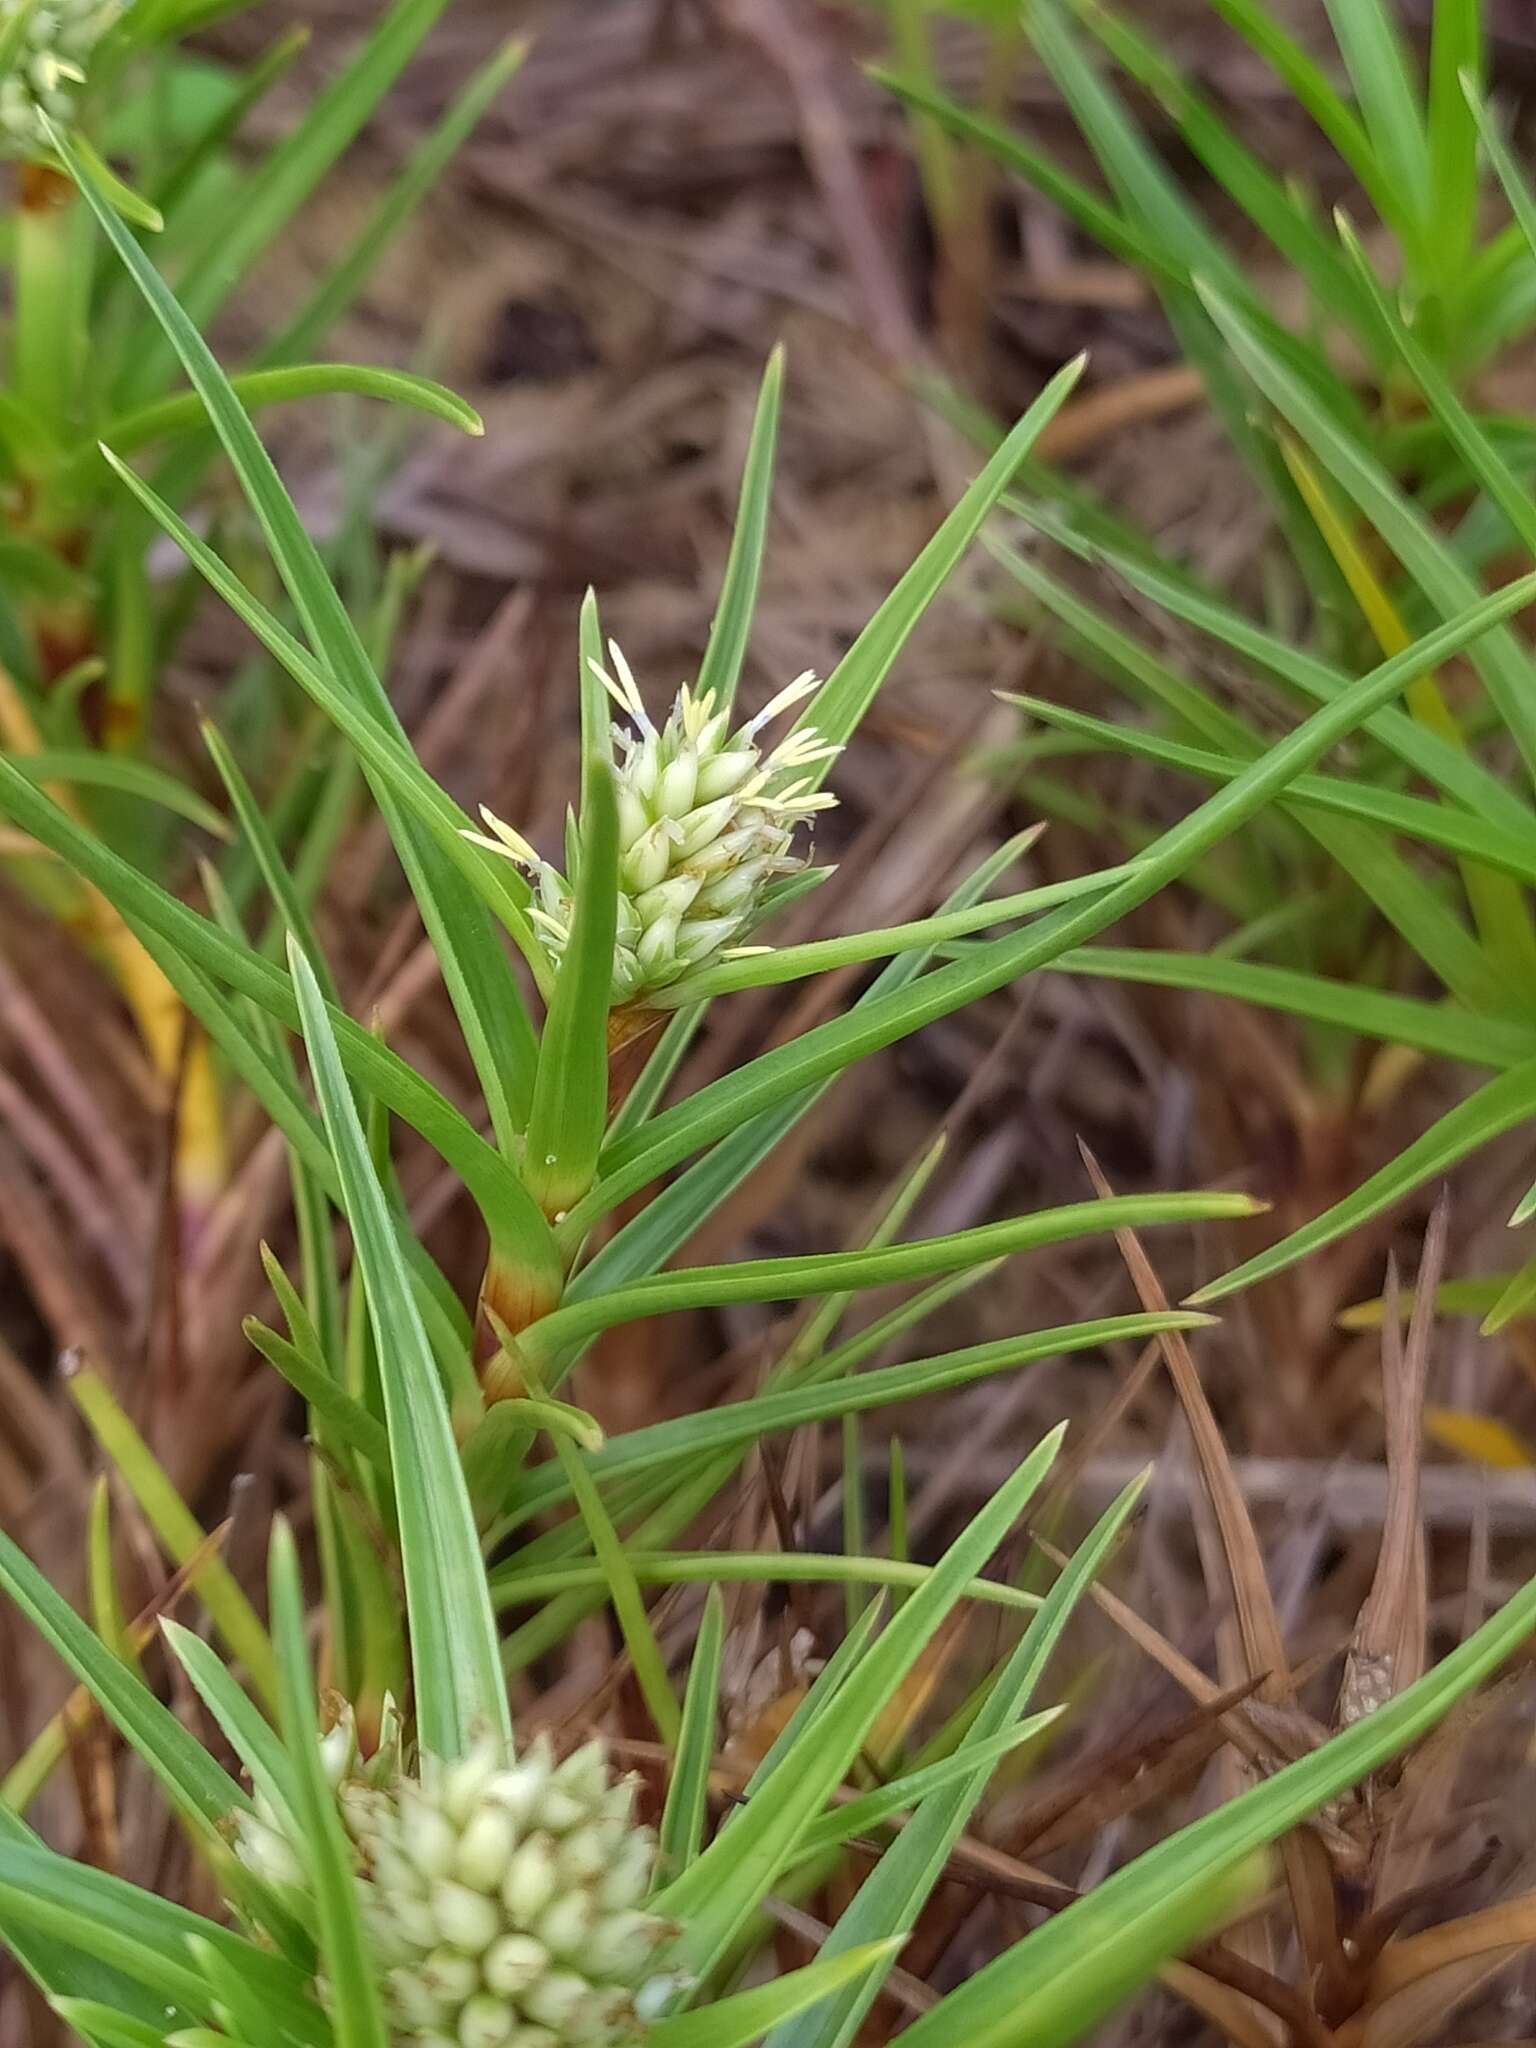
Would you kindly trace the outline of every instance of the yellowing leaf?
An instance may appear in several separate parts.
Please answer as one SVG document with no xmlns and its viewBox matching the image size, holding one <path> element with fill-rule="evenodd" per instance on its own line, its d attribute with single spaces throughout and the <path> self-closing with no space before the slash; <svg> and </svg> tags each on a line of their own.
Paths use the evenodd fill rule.
<svg viewBox="0 0 1536 2048">
<path fill-rule="evenodd" d="M 1429 1406 L 1425 1412 L 1425 1428 L 1435 1441 L 1467 1458 L 1500 1469 L 1524 1469 L 1536 1464 L 1536 1458 L 1524 1441 L 1505 1425 L 1491 1418 L 1467 1411 Z"/>
</svg>

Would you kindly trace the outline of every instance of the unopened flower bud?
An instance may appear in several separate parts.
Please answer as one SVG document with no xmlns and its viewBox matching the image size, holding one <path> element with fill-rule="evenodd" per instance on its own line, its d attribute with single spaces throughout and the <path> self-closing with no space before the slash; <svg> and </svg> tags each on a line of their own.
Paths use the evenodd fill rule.
<svg viewBox="0 0 1536 2048">
<path fill-rule="evenodd" d="M 387 1973 L 385 1983 L 386 1998 L 398 2020 L 414 2031 L 441 2028 L 450 2009 L 432 1992 L 414 1970 L 395 1968 Z"/>
<path fill-rule="evenodd" d="M 455 2009 L 477 1991 L 482 1973 L 473 1957 L 451 1948 L 441 1947 L 432 1952 L 420 1965 L 416 1973 L 420 1981 L 445 2009 Z"/>
<path fill-rule="evenodd" d="M 603 1792 L 599 1804 L 599 1811 L 605 1819 L 628 1826 L 632 1820 L 638 1780 L 635 1774 L 630 1773 L 616 1780 Z"/>
<path fill-rule="evenodd" d="M 728 795 L 693 810 L 679 821 L 680 838 L 677 843 L 679 861 L 686 862 L 698 854 L 728 826 L 736 810 L 736 799 Z"/>
<path fill-rule="evenodd" d="M 430 1951 L 440 1943 L 441 1932 L 437 1918 L 428 1900 L 411 1897 L 402 1897 L 390 1901 L 394 1922 L 404 1938 L 419 1950 Z"/>
<path fill-rule="evenodd" d="M 687 966 L 698 965 L 717 952 L 739 928 L 741 920 L 734 915 L 714 918 L 687 919 L 679 926 L 674 943 L 675 956 Z"/>
<path fill-rule="evenodd" d="M 608 1866 L 622 1836 L 622 1825 L 590 1822 L 567 1833 L 558 1846 L 557 1859 L 562 1881 L 573 1886 L 584 1884 L 598 1877 Z"/>
<path fill-rule="evenodd" d="M 591 1995 L 588 1984 L 582 1977 L 569 1970 L 556 1970 L 548 1973 L 524 1994 L 521 2001 L 523 2009 L 530 2018 L 558 2032 L 564 2031 L 586 2003 Z"/>
<path fill-rule="evenodd" d="M 638 1908 L 649 1887 L 655 1839 L 631 1819 L 635 1782 L 610 1779 L 605 1746 L 594 1741 L 557 1764 L 546 1737 L 520 1756 L 489 1738 L 450 1764 L 423 1757 L 413 1775 L 404 1769 L 396 1723 L 387 1756 L 361 1760 L 352 1746 L 335 1804 L 353 1848 L 360 1923 L 386 2007 L 391 2048 L 639 2048 L 639 2002 L 650 1992 L 658 1956 L 677 1929 Z M 312 1915 L 314 1904 L 304 1842 L 289 1839 L 284 1820 L 260 1796 L 232 1822 L 235 1849 L 250 1866 L 282 1868 L 296 1909 Z M 321 1978 L 315 1989 L 328 2002 L 332 1988 Z"/>
<path fill-rule="evenodd" d="M 597 2042 L 609 2039 L 616 2030 L 633 2031 L 634 2007 L 629 1993 L 617 1987 L 595 1990 L 583 2008 L 579 2009 L 567 2027 L 568 2036 L 575 2042 Z"/>
<path fill-rule="evenodd" d="M 531 1935 L 513 1933 L 501 1936 L 485 1953 L 481 1967 L 485 1982 L 493 1992 L 510 1999 L 514 1998 L 540 1977 L 549 1966 L 549 1951 Z"/>
<path fill-rule="evenodd" d="M 748 906 L 768 876 L 769 863 L 764 857 L 747 860 L 706 882 L 699 890 L 691 907 L 695 916 L 723 915 L 740 912 Z"/>
<path fill-rule="evenodd" d="M 490 1782 L 497 1772 L 499 1761 L 498 1748 L 494 1741 L 484 1740 L 474 1744 L 467 1755 L 443 1770 L 436 1802 L 452 1824 L 462 1828 L 478 1807 Z"/>
<path fill-rule="evenodd" d="M 644 2022 L 659 2017 L 674 1996 L 689 1987 L 691 1980 L 686 1972 L 670 1971 L 656 1974 L 648 1978 L 634 1994 L 632 2004 L 638 2018 Z"/>
<path fill-rule="evenodd" d="M 304 1868 L 287 1839 L 279 1830 L 255 1818 L 243 1817 L 236 1846 L 241 1861 L 266 1882 L 278 1888 L 301 1887 L 305 1881 Z"/>
<path fill-rule="evenodd" d="M 649 1887 L 654 1857 L 654 1845 L 646 1833 L 638 1830 L 617 1852 L 607 1873 L 600 1882 L 598 1896 L 604 1908 L 615 1910 L 637 1906 L 644 1897 Z"/>
<path fill-rule="evenodd" d="M 506 1874 L 507 1866 L 518 1839 L 518 1828 L 514 1818 L 503 1806 L 486 1803 L 470 1818 L 459 1839 L 453 1871 L 461 1882 L 476 1890 L 490 1892 L 498 1888 Z"/>
<path fill-rule="evenodd" d="M 541 1732 L 518 1757 L 513 1768 L 498 1775 L 490 1795 L 511 1812 L 521 1829 L 531 1823 L 539 1800 L 553 1777 L 556 1767 L 556 1757 L 548 1735 Z"/>
<path fill-rule="evenodd" d="M 481 1955 L 501 1930 L 501 1917 L 494 1902 L 483 1894 L 453 1880 L 443 1879 L 433 1887 L 431 1903 L 432 1912 L 443 1941 L 469 1955 Z"/>
<path fill-rule="evenodd" d="M 757 767 L 757 755 L 751 747 L 721 750 L 701 764 L 697 773 L 694 800 L 696 804 L 707 804 L 734 794 Z"/>
<path fill-rule="evenodd" d="M 648 808 L 637 791 L 628 780 L 619 780 L 616 789 L 620 852 L 627 852 L 645 832 L 652 822 Z"/>
<path fill-rule="evenodd" d="M 612 1000 L 616 1003 L 626 1001 L 637 992 L 643 979 L 643 972 L 636 952 L 626 948 L 616 948 L 613 981 Z"/>
<path fill-rule="evenodd" d="M 656 735 L 649 735 L 640 742 L 631 755 L 627 767 L 627 779 L 637 795 L 651 813 L 655 812 L 655 799 L 660 773 Z"/>
<path fill-rule="evenodd" d="M 666 1925 L 656 1917 L 635 1908 L 606 1914 L 595 1929 L 584 1953 L 585 1967 L 594 1978 L 628 1981 L 654 1951 L 667 1932 Z"/>
<path fill-rule="evenodd" d="M 636 949 L 636 958 L 643 976 L 658 984 L 664 983 L 675 964 L 679 920 L 675 917 L 665 917 L 657 920 L 646 928 Z"/>
<path fill-rule="evenodd" d="M 560 1884 L 551 1837 L 541 1833 L 528 1837 L 513 1854 L 501 1887 L 502 1901 L 514 1927 L 529 1929 L 548 1907 Z"/>
<path fill-rule="evenodd" d="M 371 1858 L 373 1875 L 378 1884 L 396 1897 L 414 1897 L 426 1900 L 430 1882 L 399 1849 L 386 1845 L 373 1849 Z"/>
<path fill-rule="evenodd" d="M 557 1897 L 540 1919 L 536 1930 L 537 1938 L 555 1957 L 579 1959 L 579 1953 L 592 1934 L 596 1911 L 580 1890 L 567 1890 Z"/>
<path fill-rule="evenodd" d="M 507 2048 L 517 2025 L 517 2016 L 514 2009 L 500 1999 L 488 1994 L 482 1994 L 468 2000 L 461 2011 L 458 2024 L 458 2048 Z"/>
<path fill-rule="evenodd" d="M 674 875 L 649 889 L 634 900 L 634 910 L 642 929 L 665 918 L 676 920 L 686 915 L 700 891 L 701 884 L 698 878 L 682 873 Z"/>
<path fill-rule="evenodd" d="M 408 1786 L 402 1790 L 399 1805 L 399 1828 L 402 1848 L 416 1869 L 426 1878 L 446 1877 L 453 1867 L 457 1844 L 456 1832 L 447 1817 L 420 1788 Z"/>
<path fill-rule="evenodd" d="M 693 808 L 699 772 L 699 762 L 692 746 L 686 742 L 677 755 L 660 773 L 653 803 L 659 815 L 680 820 Z"/>
<path fill-rule="evenodd" d="M 356 1731 L 349 1711 L 345 1720 L 341 1720 L 319 1740 L 321 1765 L 327 1780 L 333 1789 L 339 1787 L 356 1754 Z"/>
<path fill-rule="evenodd" d="M 624 855 L 621 864 L 621 876 L 625 886 L 636 896 L 660 882 L 667 873 L 680 829 L 671 819 L 662 819 L 648 829 Z"/>
<path fill-rule="evenodd" d="M 361 1916 L 376 1962 L 386 1971 L 391 1967 L 417 1963 L 420 1957 L 421 1944 L 408 1936 L 395 1912 L 381 1906 L 371 1886 L 365 1885 L 360 1903 Z"/>
</svg>

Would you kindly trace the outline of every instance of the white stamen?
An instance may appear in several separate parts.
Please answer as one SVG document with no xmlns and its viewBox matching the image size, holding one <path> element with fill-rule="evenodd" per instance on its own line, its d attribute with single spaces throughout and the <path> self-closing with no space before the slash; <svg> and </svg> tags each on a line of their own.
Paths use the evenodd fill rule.
<svg viewBox="0 0 1536 2048">
<path fill-rule="evenodd" d="M 530 843 L 514 828 L 498 817 L 486 805 L 480 805 L 480 817 L 500 844 L 500 849 L 510 854 L 513 858 L 535 867 L 540 864 L 540 857 Z M 464 836 L 473 838 L 477 836 L 465 831 Z"/>
<path fill-rule="evenodd" d="M 608 645 L 610 657 L 618 674 L 624 697 L 636 722 L 647 737 L 653 736 L 656 731 L 645 706 L 632 671 L 616 640 L 610 639 Z"/>
<path fill-rule="evenodd" d="M 741 728 L 744 735 L 751 737 L 792 705 L 802 700 L 819 688 L 819 680 L 813 671 L 807 669 L 772 697 L 769 702 Z"/>
</svg>

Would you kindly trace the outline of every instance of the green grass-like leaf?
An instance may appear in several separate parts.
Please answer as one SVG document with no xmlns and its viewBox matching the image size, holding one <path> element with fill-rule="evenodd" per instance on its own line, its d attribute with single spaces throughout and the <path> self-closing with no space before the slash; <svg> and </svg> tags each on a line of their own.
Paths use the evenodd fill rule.
<svg viewBox="0 0 1536 2048">
<path fill-rule="evenodd" d="M 930 1791 L 897 1840 L 866 1878 L 831 1932 L 825 1948 L 835 1953 L 882 1935 L 910 1933 L 986 1785 L 992 1766 L 987 1745 L 1009 1730 L 1028 1709 L 1037 1686 L 1067 1624 L 1094 1579 L 1144 1489 L 1146 1473 L 1126 1488 L 1104 1513 L 1059 1576 L 994 1682 L 959 1745 L 958 1757 L 972 1766 L 953 1782 L 943 1782 Z M 769 2048 L 838 2048 L 854 2038 L 879 1988 L 877 1980 L 850 1988 L 830 2011 L 776 2035 Z"/>
<path fill-rule="evenodd" d="M 280 1815 L 297 1827 L 297 1799 L 292 1765 L 271 1723 L 261 1714 L 210 1645 L 178 1623 L 164 1619 L 160 1627 L 168 1645 L 259 1791 Z"/>
<path fill-rule="evenodd" d="M 524 1183 L 549 1216 L 561 1217 L 591 1188 L 608 1117 L 608 1018 L 611 1000 L 617 917 L 619 828 L 605 692 L 591 665 L 601 653 L 595 599 L 590 591 L 583 606 L 580 633 L 583 744 L 579 866 L 575 878 L 571 927 L 541 1036 L 524 1153 Z"/>
<path fill-rule="evenodd" d="M 883 1941 L 835 1958 L 820 1960 L 778 1977 L 775 1981 L 713 2002 L 699 2012 L 682 2014 L 660 2021 L 647 2034 L 655 2048 L 742 2048 L 761 2037 L 765 2030 L 816 2004 L 885 1961 L 898 1944 Z"/>
<path fill-rule="evenodd" d="M 47 748 L 31 753 L 8 756 L 18 772 L 42 786 L 55 783 L 84 788 L 102 788 L 160 806 L 220 840 L 229 839 L 229 824 L 217 810 L 175 777 L 149 763 L 84 748 Z"/>
<path fill-rule="evenodd" d="M 81 187 L 98 223 L 174 348 L 241 483 L 305 631 L 339 691 L 405 748 L 402 730 L 361 640 L 275 467 L 211 351 L 133 238 L 85 181 Z M 518 985 L 475 893 L 451 857 L 385 787 L 375 791 L 430 934 L 503 1149 L 511 1149 L 523 1122 L 518 1077 L 527 1086 L 533 1033 Z M 78 170 L 66 141 L 58 139 L 59 152 L 72 173 Z"/>
<path fill-rule="evenodd" d="M 270 1602 L 281 1689 L 281 1721 L 293 1808 L 314 1899 L 320 1957 L 330 1988 L 329 2007 L 338 2048 L 387 2048 L 388 2037 L 380 1994 L 378 1965 L 362 1923 L 351 1849 L 321 1757 L 316 1704 L 305 1633 L 305 1605 L 293 1535 L 285 1518 L 279 1516 L 271 1533 Z"/>
<path fill-rule="evenodd" d="M 1412 79 L 1400 29 L 1385 0 L 1324 0 L 1338 46 L 1347 68 L 1380 171 L 1380 182 L 1395 192 L 1411 230 L 1415 251 L 1424 243 L 1432 215 L 1430 158 L 1422 111 Z"/>
<path fill-rule="evenodd" d="M 572 1302 L 658 1268 L 687 1241 L 692 1232 L 813 1107 L 828 1085 L 824 1083 L 732 1128 L 704 1158 L 666 1187 L 582 1266 L 567 1285 L 565 1298 Z M 946 898 L 940 913 L 973 906 L 1012 865 L 1023 839 L 1006 842 L 982 863 Z M 855 1011 L 887 994 L 910 985 L 933 960 L 932 950 L 920 947 L 894 957 L 853 1005 Z M 645 1118 L 615 1120 L 608 1155 L 641 1128 Z"/>
<path fill-rule="evenodd" d="M 800 1737 L 776 1768 L 757 1782 L 747 1800 L 693 1866 L 658 1896 L 658 1909 L 676 1916 L 685 1926 L 675 1953 L 680 1966 L 706 1971 L 717 1960 L 795 1852 L 800 1839 L 850 1767 L 873 1722 L 971 1578 L 991 1554 L 1052 1466 L 1063 1431 L 1058 1430 L 1032 1453 L 964 1531 L 818 1713 L 805 1719 Z M 827 1680 L 825 1673 L 810 1690 L 812 1699 Z"/>
<path fill-rule="evenodd" d="M 230 388 L 247 412 L 310 397 L 348 394 L 372 398 L 417 410 L 472 435 L 484 434 L 483 422 L 473 407 L 441 383 L 414 373 L 366 365 L 317 363 L 246 372 L 230 378 Z M 202 429 L 208 423 L 203 403 L 196 393 L 178 394 L 106 421 L 98 437 L 122 456 L 154 441 Z"/>
<path fill-rule="evenodd" d="M 758 589 L 768 521 L 773 468 L 784 373 L 784 352 L 781 345 L 771 351 L 761 384 L 744 465 L 730 548 L 709 636 L 694 686 L 700 696 L 713 691 L 719 709 L 733 704 L 742 671 Z"/>
<path fill-rule="evenodd" d="M 798 723 L 811 723 L 822 736 L 842 744 L 851 737 L 879 690 L 906 641 L 963 556 L 1033 446 L 1079 380 L 1086 359 L 1078 358 L 1056 373 L 1007 436 L 837 664 Z M 812 771 L 815 780 L 827 771 L 825 762 Z"/>
<path fill-rule="evenodd" d="M 298 1029 L 298 1009 L 290 979 L 253 949 L 244 946 L 140 873 L 54 805 L 0 753 L 0 810 L 103 891 L 175 980 L 178 957 L 193 971 L 186 987 L 195 988 L 199 969 L 254 1001 L 291 1030 Z M 329 1019 L 348 1072 L 370 1096 L 386 1104 L 443 1153 L 480 1204 L 491 1232 L 519 1245 L 531 1265 L 541 1258 L 551 1275 L 557 1271 L 549 1229 L 515 1172 L 436 1088 L 373 1035 L 337 1010 Z M 292 1105 L 282 1106 L 280 1077 L 267 1072 L 264 1102 L 281 1121 Z M 323 1176 L 335 1171 L 324 1145 L 308 1154 L 313 1167 Z M 242 1023 L 221 1048 L 234 1059 L 243 1056 L 239 1038 L 249 1036 Z M 284 1122 L 290 1138 L 302 1127 L 302 1116 Z M 251 1065 L 252 1085 L 263 1085 L 260 1073 Z"/>
<path fill-rule="evenodd" d="M 708 1815 L 709 1776 L 715 1749 L 724 1637 L 724 1606 L 718 1587 L 710 1588 L 694 1645 L 680 1723 L 674 1739 L 670 1779 L 658 1836 L 658 1859 L 661 1872 L 680 1875 L 699 1855 Z"/>
<path fill-rule="evenodd" d="M 374 1338 L 387 1415 L 410 1629 L 417 1715 L 423 1749 L 447 1761 L 459 1757 L 479 1732 L 492 1731 L 510 1743 L 511 1729 L 497 1641 L 474 1519 L 436 1367 L 315 978 L 297 947 L 290 947 L 290 963 L 317 1095 L 336 1160 Z"/>
<path fill-rule="evenodd" d="M 269 1709 L 276 1708 L 276 1672 L 270 1640 L 250 1602 L 222 1558 L 206 1556 L 206 1533 L 100 1374 L 85 1368 L 72 1373 L 67 1382 L 71 1395 L 99 1443 L 138 1504 L 155 1535 L 179 1566 L 194 1565 L 191 1582 L 231 1651 L 242 1661 L 255 1689 Z"/>
<path fill-rule="evenodd" d="M 1271 1247 L 1194 1292 L 1191 1303 L 1216 1301 L 1277 1273 L 1384 1212 L 1402 1198 L 1507 1131 L 1520 1126 L 1536 1113 L 1536 1062 L 1525 1062 L 1487 1083 L 1440 1119 L 1349 1195 Z"/>
<path fill-rule="evenodd" d="M 1195 1822 L 1125 1866 L 985 1967 L 907 2030 L 914 2048 L 1050 2048 L 1077 2039 L 1138 1986 L 1161 1960 L 1187 1946 L 1249 1890 L 1243 1866 L 1259 1850 L 1410 1745 L 1514 1651 L 1536 1626 L 1536 1585 L 1533 1581 L 1432 1671 L 1321 1748 Z"/>
<path fill-rule="evenodd" d="M 396 0 L 380 14 L 353 58 L 335 76 L 243 185 L 239 205 L 210 220 L 182 275 L 181 287 L 192 320 L 207 327 L 254 263 L 313 192 L 362 127 L 442 12 L 446 0 Z M 172 366 L 170 351 L 160 345 L 135 350 L 120 396 L 126 404 L 145 403 L 164 386 Z"/>
<path fill-rule="evenodd" d="M 149 1766 L 177 1809 L 212 1843 L 219 1822 L 249 1803 L 245 1794 L 130 1668 L 112 1653 L 9 1538 L 0 1533 L 0 1586 L 91 1694 L 106 1716 Z"/>
<path fill-rule="evenodd" d="M 101 1964 L 146 1987 L 161 2004 L 162 2016 L 172 2025 L 215 2018 L 207 1972 L 197 1967 L 189 1944 L 200 1940 L 229 1961 L 267 2005 L 271 2027 L 303 2048 L 331 2048 L 331 2034 L 325 2015 L 309 1995 L 307 1975 L 273 1953 L 206 1918 L 111 1875 L 57 1855 L 38 1844 L 9 1837 L 0 1840 L 0 1926 L 10 1941 L 13 1929 L 44 1936 L 82 1957 L 81 1983 L 49 1986 L 55 1995 L 99 1995 L 85 1988 L 95 1967 Z"/>
<path fill-rule="evenodd" d="M 654 1314 L 745 1301 L 786 1301 L 849 1289 L 874 1287 L 959 1270 L 1004 1254 L 1064 1241 L 1101 1229 L 1252 1215 L 1262 1206 L 1246 1195 L 1214 1191 L 1115 1198 L 1113 1202 L 1071 1204 L 939 1237 L 868 1250 L 750 1261 L 662 1274 L 554 1310 L 518 1336 L 519 1349 L 537 1364 L 559 1357 L 603 1330 Z"/>
<path fill-rule="evenodd" d="M 768 1436 L 944 1392 L 1037 1361 L 1122 1342 L 1135 1343 L 1170 1330 L 1205 1327 L 1205 1319 L 1186 1311 L 1164 1311 L 1095 1318 L 989 1341 L 863 1373 L 852 1369 L 872 1348 L 883 1348 L 902 1325 L 903 1311 L 862 1333 L 858 1343 L 829 1358 L 813 1382 L 784 1385 L 758 1396 L 652 1424 L 610 1438 L 586 1461 L 593 1478 L 607 1485 L 639 1473 L 690 1462 L 729 1447 L 750 1445 Z M 518 1490 L 517 1521 L 528 1520 L 569 1496 L 556 1472 L 543 1469 L 525 1474 Z"/>
</svg>

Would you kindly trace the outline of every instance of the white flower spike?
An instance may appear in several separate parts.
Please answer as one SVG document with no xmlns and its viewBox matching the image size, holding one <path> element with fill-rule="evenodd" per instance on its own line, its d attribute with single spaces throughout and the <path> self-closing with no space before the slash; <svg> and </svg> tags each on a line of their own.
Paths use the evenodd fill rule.
<svg viewBox="0 0 1536 2048">
<path fill-rule="evenodd" d="M 375 1951 L 393 2048 L 431 2048 L 445 2040 L 463 2048 L 525 2043 L 553 2048 L 634 2048 L 673 1983 L 656 1964 L 675 1927 L 645 1909 L 655 1861 L 655 1836 L 632 1820 L 633 1781 L 611 1779 L 604 1746 L 593 1742 L 558 1764 L 543 1737 L 514 1759 L 490 1738 L 452 1766 L 425 1759 L 414 1774 L 402 1769 L 397 1726 L 388 1745 L 363 1764 L 350 1711 L 346 1709 L 321 1746 L 354 1856 L 362 1921 Z M 290 1840 L 276 1811 L 258 1791 L 253 1810 L 235 1817 L 235 1852 L 252 1871 L 288 1893 L 296 1911 L 314 1912 L 301 1845 Z"/>
<path fill-rule="evenodd" d="M 50 150 L 45 118 L 66 128 L 73 117 L 81 88 L 86 84 L 88 63 L 99 41 L 123 14 L 122 0 L 44 0 L 31 8 L 13 64 L 0 81 L 0 155 L 23 158 L 44 155 Z M 24 11 L 25 0 L 0 0 L 0 36 L 8 33 L 16 16 Z"/>
<path fill-rule="evenodd" d="M 610 667 L 591 666 L 628 725 L 614 726 L 620 849 L 620 888 L 611 1003 L 646 1005 L 686 974 L 717 960 L 763 949 L 739 945 L 760 919 L 772 884 L 809 866 L 809 854 L 793 835 L 836 801 L 809 772 L 841 751 L 809 725 L 797 726 L 768 753 L 760 749 L 759 734 L 821 687 L 809 670 L 796 678 L 732 734 L 712 692 L 682 686 L 663 728 L 653 723 L 622 649 L 609 642 Z M 569 937 L 574 895 L 569 881 L 511 827 L 482 807 L 487 833 L 466 832 L 464 837 L 526 869 L 535 890 L 529 917 L 552 964 L 558 967 Z"/>
</svg>

